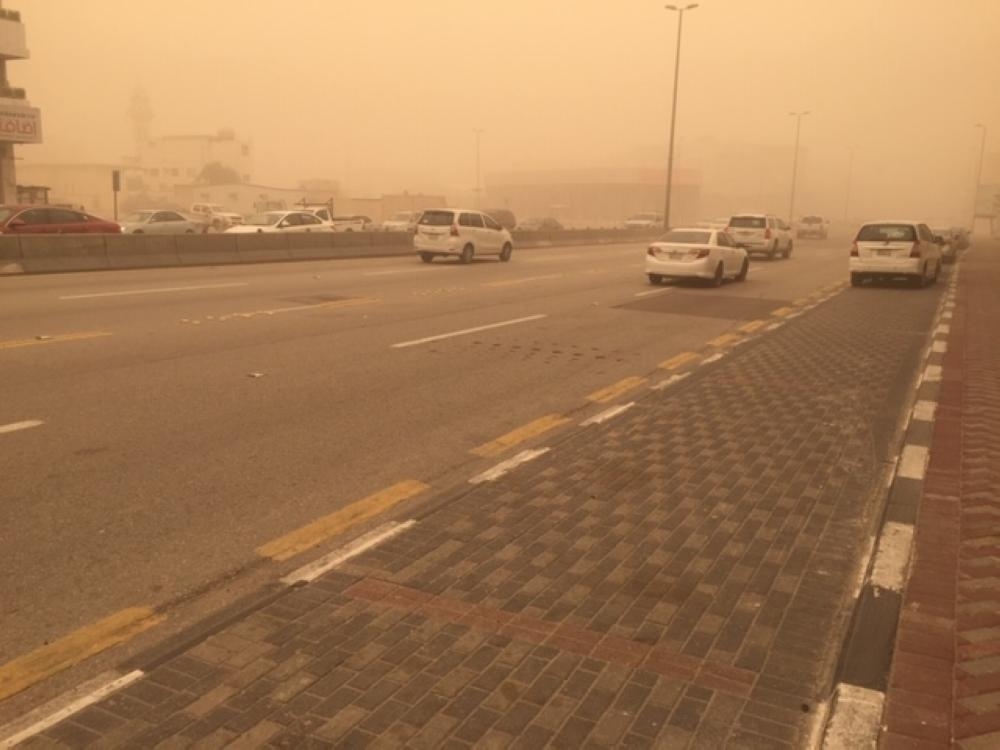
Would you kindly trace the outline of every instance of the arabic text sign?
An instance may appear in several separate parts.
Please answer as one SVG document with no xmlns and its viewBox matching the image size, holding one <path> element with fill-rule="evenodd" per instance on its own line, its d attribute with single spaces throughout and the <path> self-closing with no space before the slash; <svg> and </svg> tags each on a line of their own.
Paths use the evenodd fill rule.
<svg viewBox="0 0 1000 750">
<path fill-rule="evenodd" d="M 40 143 L 42 139 L 40 112 L 39 108 L 7 106 L 0 106 L 0 141 L 27 143 Z"/>
</svg>

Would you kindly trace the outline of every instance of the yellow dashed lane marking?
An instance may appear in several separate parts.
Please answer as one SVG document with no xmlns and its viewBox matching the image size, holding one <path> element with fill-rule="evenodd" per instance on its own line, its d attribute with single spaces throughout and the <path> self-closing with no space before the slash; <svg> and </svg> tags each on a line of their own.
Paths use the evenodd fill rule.
<svg viewBox="0 0 1000 750">
<path fill-rule="evenodd" d="M 659 364 L 659 368 L 663 369 L 672 370 L 699 359 L 699 355 L 692 352 L 684 352 L 664 361 Z"/>
<path fill-rule="evenodd" d="M 594 392 L 586 397 L 590 402 L 603 403 L 608 402 L 646 382 L 646 378 L 634 376 L 626 378 L 600 390 Z"/>
<path fill-rule="evenodd" d="M 771 314 L 778 317 L 785 317 L 796 311 L 791 307 L 783 307 L 773 311 Z"/>
<path fill-rule="evenodd" d="M 120 611 L 98 622 L 80 629 L 45 646 L 0 666 L 0 701 L 26 689 L 36 683 L 113 646 L 123 642 L 161 622 L 165 616 L 155 614 L 150 607 L 135 607 Z"/>
<path fill-rule="evenodd" d="M 88 332 L 84 332 L 54 335 L 41 338 L 0 341 L 0 350 L 1 350 L 72 341 L 84 340 L 112 336 L 112 333 L 103 331 L 92 331 Z"/>
<path fill-rule="evenodd" d="M 511 431 L 492 441 L 474 448 L 471 452 L 476 455 L 483 457 L 489 457 L 499 455 L 511 447 L 544 433 L 568 422 L 567 418 L 555 414 L 545 416 Z"/>
<path fill-rule="evenodd" d="M 764 320 L 755 320 L 741 326 L 737 329 L 745 333 L 753 333 L 768 324 L 768 321 Z"/>
<path fill-rule="evenodd" d="M 355 502 L 341 509 L 274 540 L 258 548 L 256 552 L 259 556 L 279 561 L 288 559 L 350 529 L 355 526 L 377 516 L 401 502 L 424 492 L 430 486 L 415 480 L 405 480 Z"/>
<path fill-rule="evenodd" d="M 732 334 L 724 334 L 708 342 L 710 345 L 716 347 L 726 347 L 741 339 L 740 335 Z"/>
</svg>

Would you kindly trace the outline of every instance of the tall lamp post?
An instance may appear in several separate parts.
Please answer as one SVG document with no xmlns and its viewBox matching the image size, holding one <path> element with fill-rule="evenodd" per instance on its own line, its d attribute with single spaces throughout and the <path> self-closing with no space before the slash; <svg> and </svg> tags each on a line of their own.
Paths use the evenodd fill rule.
<svg viewBox="0 0 1000 750">
<path fill-rule="evenodd" d="M 476 185 L 475 189 L 476 195 L 476 208 L 481 208 L 481 167 L 480 148 L 481 134 L 485 131 L 482 129 L 474 129 L 476 140 Z"/>
<path fill-rule="evenodd" d="M 677 38 L 670 126 L 664 214 L 664 228 L 669 229 L 670 223 L 673 159 L 677 98 L 683 18 L 684 12 L 698 7 L 698 3 L 692 3 L 683 7 L 667 4 L 664 8 L 678 13 Z"/>
<path fill-rule="evenodd" d="M 790 203 L 788 217 L 789 223 L 794 222 L 794 213 L 797 170 L 797 164 L 799 148 L 801 123 L 802 117 L 811 114 L 808 110 L 797 112 L 792 112 L 788 115 L 796 117 L 796 130 L 795 143 L 793 155 L 792 178 L 791 182 Z"/>
<path fill-rule="evenodd" d="M 981 123 L 976 123 L 974 127 L 982 129 L 981 138 L 980 151 L 972 202 L 972 221 L 970 227 L 970 233 L 975 232 L 975 224 L 978 196 L 981 179 L 984 158 L 986 137 L 986 126 Z"/>
</svg>

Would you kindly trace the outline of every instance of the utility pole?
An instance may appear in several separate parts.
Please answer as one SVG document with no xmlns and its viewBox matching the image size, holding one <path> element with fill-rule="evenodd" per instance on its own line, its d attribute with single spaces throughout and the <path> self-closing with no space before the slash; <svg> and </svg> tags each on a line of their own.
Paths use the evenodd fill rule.
<svg viewBox="0 0 1000 750">
<path fill-rule="evenodd" d="M 788 213 L 788 222 L 791 224 L 794 220 L 794 213 L 798 157 L 801 123 L 802 117 L 811 113 L 807 111 L 792 112 L 788 115 L 796 117 L 796 130 L 795 143 L 793 155 L 793 161 L 791 187 L 789 212 Z"/>
<path fill-rule="evenodd" d="M 474 131 L 476 138 L 476 185 L 475 189 L 476 197 L 476 207 L 477 209 L 481 208 L 481 152 L 480 148 L 481 142 L 481 134 L 485 131 L 481 129 L 475 129 Z"/>
<path fill-rule="evenodd" d="M 666 9 L 678 13 L 677 37 L 670 125 L 669 135 L 668 158 L 664 212 L 664 229 L 670 229 L 673 159 L 674 145 L 680 59 L 683 19 L 684 12 L 699 7 L 696 2 L 680 8 L 674 5 L 664 5 Z"/>
<path fill-rule="evenodd" d="M 847 176 L 847 181 L 845 194 L 844 215 L 844 220 L 847 221 L 849 217 L 849 209 L 852 185 L 854 157 L 855 155 L 855 150 L 853 147 L 849 149 L 849 158 Z"/>
<path fill-rule="evenodd" d="M 986 137 L 986 125 L 981 123 L 976 123 L 974 127 L 981 128 L 982 132 L 981 137 L 980 151 L 975 185 L 974 187 L 972 203 L 972 219 L 970 227 L 970 234 L 975 231 L 976 212 L 984 158 Z"/>
</svg>

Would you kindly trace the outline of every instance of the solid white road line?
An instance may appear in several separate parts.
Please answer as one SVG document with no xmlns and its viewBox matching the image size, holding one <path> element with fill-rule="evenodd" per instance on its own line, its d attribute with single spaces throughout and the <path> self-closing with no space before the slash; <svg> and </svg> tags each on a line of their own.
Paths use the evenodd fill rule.
<svg viewBox="0 0 1000 750">
<path fill-rule="evenodd" d="M 882 529 L 872 569 L 870 581 L 874 587 L 899 593 L 902 591 L 910 555 L 914 529 L 912 525 L 893 522 L 887 522 Z"/>
<path fill-rule="evenodd" d="M 0 425 L 0 434 L 10 433 L 43 425 L 45 423 L 40 420 L 27 420 L 25 421 L 17 422 L 4 425 Z"/>
<path fill-rule="evenodd" d="M 416 266 L 412 268 L 409 268 L 386 270 L 379 271 L 365 272 L 361 275 L 366 276 L 377 276 L 401 274 L 408 273 L 424 272 L 427 270 L 422 266 Z"/>
<path fill-rule="evenodd" d="M 405 531 L 415 525 L 416 521 L 412 519 L 403 523 L 389 522 L 381 525 L 370 532 L 359 537 L 344 547 L 334 551 L 292 572 L 281 579 L 283 583 L 290 585 L 300 582 L 310 582 L 337 566 L 350 559 Z"/>
<path fill-rule="evenodd" d="M 180 287 L 174 287 L 147 289 L 120 291 L 61 296 L 57 299 L 64 300 L 71 300 L 149 294 L 154 294 L 213 289 L 239 287 L 248 286 L 247 282 L 235 282 L 229 283 Z"/>
<path fill-rule="evenodd" d="M 903 449 L 899 462 L 897 476 L 911 479 L 922 480 L 924 477 L 929 456 L 928 448 L 922 446 L 910 445 L 906 445 Z"/>
<path fill-rule="evenodd" d="M 49 714 L 25 728 L 0 740 L 0 750 L 5 750 L 15 747 L 19 744 L 104 698 L 109 695 L 141 678 L 145 673 L 141 670 L 135 670 L 102 685 Z"/>
<path fill-rule="evenodd" d="M 496 480 L 521 464 L 528 462 L 548 452 L 550 449 L 546 447 L 538 449 L 525 450 L 511 458 L 498 464 L 485 472 L 470 479 L 469 482 L 475 484 Z"/>
<path fill-rule="evenodd" d="M 524 323 L 546 318 L 547 314 L 536 314 L 534 315 L 499 322 L 437 335 L 414 340 L 392 344 L 390 348 L 404 348 L 487 330 Z"/>
<path fill-rule="evenodd" d="M 580 426 L 587 426 L 596 424 L 600 424 L 626 411 L 635 405 L 634 401 L 629 403 L 613 407 L 589 418 L 582 422 Z"/>
<path fill-rule="evenodd" d="M 658 294 L 666 292 L 673 291 L 672 287 L 657 289 L 636 293 L 632 296 L 637 297 L 643 297 L 651 295 Z"/>
<path fill-rule="evenodd" d="M 663 390 L 678 382 L 684 380 L 692 373 L 689 372 L 672 375 L 670 377 L 651 386 L 650 389 L 657 391 Z"/>
<path fill-rule="evenodd" d="M 718 352 L 702 360 L 701 365 L 705 365 L 713 363 L 720 360 L 727 355 L 723 352 Z"/>
</svg>

